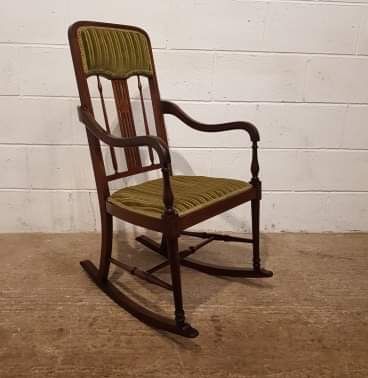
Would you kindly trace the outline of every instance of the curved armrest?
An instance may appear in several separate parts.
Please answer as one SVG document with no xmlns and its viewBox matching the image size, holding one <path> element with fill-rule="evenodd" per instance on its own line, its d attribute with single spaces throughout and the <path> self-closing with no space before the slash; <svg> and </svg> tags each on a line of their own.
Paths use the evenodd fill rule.
<svg viewBox="0 0 368 378">
<path fill-rule="evenodd" d="M 193 119 L 183 111 L 180 107 L 173 103 L 168 101 L 161 101 L 160 103 L 162 114 L 170 114 L 175 116 L 183 122 L 192 128 L 200 131 L 211 132 L 217 132 L 231 130 L 243 130 L 247 131 L 249 135 L 252 142 L 252 151 L 251 170 L 252 176 L 251 183 L 259 188 L 260 188 L 260 181 L 258 177 L 259 169 L 258 157 L 257 150 L 257 143 L 260 139 L 258 131 L 256 127 L 252 124 L 248 122 L 234 122 L 219 124 L 205 124 L 198 122 Z"/>
<path fill-rule="evenodd" d="M 166 167 L 170 166 L 170 155 L 168 147 L 161 138 L 154 136 L 139 136 L 123 138 L 116 137 L 105 131 L 95 119 L 93 115 L 87 110 L 79 106 L 78 109 L 79 118 L 80 120 L 94 136 L 108 145 L 114 147 L 129 147 L 148 146 L 154 149 L 158 154 L 161 166 Z"/>
<path fill-rule="evenodd" d="M 217 132 L 231 130 L 243 130 L 247 131 L 249 135 L 252 142 L 256 142 L 260 140 L 259 134 L 257 128 L 252 124 L 248 122 L 238 121 L 240 122 L 233 122 L 218 124 L 205 124 L 198 122 L 185 113 L 179 106 L 171 102 L 167 101 L 161 101 L 161 110 L 163 114 L 170 114 L 175 116 L 183 122 L 194 129 L 201 131 L 208 132 Z"/>
</svg>

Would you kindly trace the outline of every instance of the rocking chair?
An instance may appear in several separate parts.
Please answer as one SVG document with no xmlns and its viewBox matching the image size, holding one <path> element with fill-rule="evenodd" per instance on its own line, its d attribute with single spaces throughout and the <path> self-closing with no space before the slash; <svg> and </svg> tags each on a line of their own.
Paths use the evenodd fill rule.
<svg viewBox="0 0 368 378">
<path fill-rule="evenodd" d="M 146 32 L 138 27 L 87 21 L 81 21 L 73 24 L 69 29 L 68 35 L 81 104 L 78 108 L 79 119 L 85 126 L 96 183 L 101 218 L 102 240 L 100 261 L 98 269 L 90 260 L 81 261 L 81 265 L 98 287 L 119 305 L 146 324 L 187 337 L 196 337 L 199 332 L 184 319 L 180 266 L 184 266 L 212 275 L 239 277 L 271 277 L 273 273 L 261 268 L 259 246 L 259 210 L 261 195 L 261 183 L 258 177 L 257 143 L 260 139 L 256 127 L 247 122 L 235 122 L 210 125 L 194 121 L 175 104 L 160 99 L 150 40 Z M 164 120 L 164 114 L 174 115 L 191 128 L 206 132 L 219 132 L 236 129 L 247 131 L 252 142 L 251 178 L 250 183 L 232 179 L 197 176 L 177 176 L 173 174 Z M 162 233 L 161 245 L 145 236 L 141 236 L 136 239 L 153 251 L 167 258 L 164 262 L 146 271 L 126 264 L 112 257 L 113 216 L 130 223 Z M 134 301 L 114 285 L 108 278 L 109 268 L 111 263 L 151 283 L 172 291 L 175 307 L 175 315 L 173 319 L 153 312 Z M 214 240 L 251 243 L 253 247 L 253 269 L 227 267 L 204 263 L 187 258 L 201 247 Z M 187 231 L 188 228 L 248 201 L 251 201 L 252 225 L 252 239 L 212 233 Z M 109 182 L 133 175 L 159 169 L 162 173 L 162 178 L 123 188 L 110 194 Z M 111 81 L 121 136 L 112 136 L 102 82 Z M 132 110 L 132 103 L 127 79 L 137 80 L 137 100 L 142 112 L 145 134 L 138 137 Z M 143 94 L 143 80 L 148 83 L 156 135 L 150 135 L 146 105 L 147 99 Z M 96 120 L 90 88 L 93 77 L 97 84 L 94 90 L 101 107 L 105 129 Z M 182 251 L 178 251 L 178 239 L 183 234 L 203 239 L 199 244 Z M 105 165 L 101 141 L 108 146 L 114 172 L 109 174 Z M 169 265 L 171 272 L 171 284 L 159 278 L 153 273 Z M 127 169 L 119 169 L 116 148 L 124 148 Z M 149 164 L 144 164 L 140 150 L 143 146 L 148 150 Z"/>
</svg>

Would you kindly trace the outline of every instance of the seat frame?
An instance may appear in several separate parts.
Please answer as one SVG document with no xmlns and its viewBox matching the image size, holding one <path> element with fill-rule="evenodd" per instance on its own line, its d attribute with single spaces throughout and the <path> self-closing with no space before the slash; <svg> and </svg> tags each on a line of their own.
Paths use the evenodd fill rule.
<svg viewBox="0 0 368 378">
<path fill-rule="evenodd" d="M 81 261 L 81 265 L 98 287 L 120 306 L 148 325 L 187 337 L 196 337 L 199 332 L 186 321 L 183 304 L 180 267 L 183 266 L 213 275 L 237 277 L 270 277 L 274 274 L 268 270 L 261 268 L 259 223 L 261 192 L 261 182 L 258 177 L 259 167 L 257 152 L 259 134 L 255 126 L 248 122 L 235 122 L 216 124 L 204 124 L 196 121 L 181 110 L 177 105 L 160 99 L 150 41 L 148 35 L 142 29 L 130 26 L 90 21 L 80 21 L 70 26 L 68 34 L 81 104 L 78 108 L 79 119 L 85 125 L 96 182 L 101 220 L 101 254 L 98 268 L 89 260 Z M 81 26 L 94 26 L 137 31 L 145 35 L 148 41 L 153 72 L 149 82 L 156 126 L 159 136 L 135 136 L 115 137 L 111 133 L 106 121 L 106 130 L 95 120 L 87 79 L 89 75 L 83 71 L 80 47 L 78 43 L 77 32 Z M 249 135 L 252 143 L 251 178 L 252 188 L 181 217 L 176 212 L 174 206 L 174 195 L 171 185 L 172 168 L 163 115 L 173 115 L 191 128 L 205 132 L 222 132 L 230 130 L 245 130 Z M 108 181 L 155 169 L 161 169 L 163 180 L 163 201 L 165 209 L 161 219 L 155 218 L 129 211 L 107 201 L 109 194 Z M 112 258 L 113 222 L 114 216 L 124 221 L 162 233 L 161 243 L 156 242 L 146 236 L 137 236 L 137 241 L 164 257 L 165 261 L 145 271 Z M 175 309 L 175 318 L 165 317 L 142 306 L 119 289 L 108 278 L 111 263 L 151 283 L 172 291 Z M 188 231 L 187 228 L 248 201 L 251 201 L 252 229 L 252 238 L 245 238 L 222 234 Z M 253 244 L 253 268 L 219 266 L 187 258 L 205 245 L 215 240 Z M 130 167 L 126 172 L 116 172 L 111 175 L 106 175 L 100 142 L 107 144 L 112 152 L 114 148 L 128 148 L 145 146 L 157 153 L 160 163 L 151 162 L 150 166 Z M 201 239 L 201 243 L 179 252 L 178 240 L 181 235 L 187 235 Z M 171 275 L 171 285 L 152 273 L 170 265 Z M 102 92 L 100 91 L 102 103 L 104 107 Z M 105 78 L 112 79 L 102 74 Z"/>
</svg>

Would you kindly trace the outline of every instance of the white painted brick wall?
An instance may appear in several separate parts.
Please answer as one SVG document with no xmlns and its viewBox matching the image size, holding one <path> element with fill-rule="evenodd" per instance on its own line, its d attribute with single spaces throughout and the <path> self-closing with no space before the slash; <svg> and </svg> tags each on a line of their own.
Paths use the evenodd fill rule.
<svg viewBox="0 0 368 378">
<path fill-rule="evenodd" d="M 262 228 L 266 231 L 368 231 L 368 1 L 358 0 L 311 1 L 307 0 L 272 1 L 208 0 L 164 0 L 157 2 L 146 0 L 73 1 L 37 0 L 29 1 L 0 2 L 0 153 L 0 232 L 64 232 L 87 231 L 99 229 L 97 200 L 85 134 L 77 118 L 76 109 L 78 98 L 67 41 L 67 28 L 74 20 L 89 19 L 139 25 L 151 33 L 162 97 L 177 101 L 191 116 L 205 122 L 248 120 L 256 124 L 261 132 L 260 157 L 264 194 L 262 205 Z M 249 136 L 238 131 L 221 134 L 205 134 L 191 130 L 172 117 L 166 117 L 175 171 L 184 174 L 199 174 L 249 179 Z M 249 206 L 245 204 L 198 227 L 210 229 L 244 231 L 250 228 Z M 119 223 L 118 227 L 133 230 L 131 226 Z M 139 182 L 139 178 L 125 182 Z M 154 177 L 153 173 L 142 177 Z"/>
</svg>

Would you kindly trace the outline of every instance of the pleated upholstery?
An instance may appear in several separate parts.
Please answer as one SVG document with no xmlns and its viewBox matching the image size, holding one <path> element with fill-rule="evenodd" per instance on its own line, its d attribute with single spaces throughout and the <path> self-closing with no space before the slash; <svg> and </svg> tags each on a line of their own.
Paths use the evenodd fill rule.
<svg viewBox="0 0 368 378">
<path fill-rule="evenodd" d="M 251 184 L 239 180 L 198 176 L 173 176 L 171 180 L 174 197 L 174 206 L 179 216 L 183 216 L 189 213 L 211 205 L 212 204 L 248 190 L 252 188 Z M 131 211 L 155 218 L 161 218 L 164 211 L 164 206 L 162 198 L 163 194 L 163 179 L 157 179 L 148 181 L 138 185 L 124 188 L 115 192 L 108 198 L 108 202 Z"/>
<path fill-rule="evenodd" d="M 139 74 L 148 76 L 152 76 L 152 67 L 149 46 L 147 38 L 143 33 L 133 30 L 126 30 L 117 28 L 90 26 L 83 26 L 78 29 L 78 41 L 81 51 L 83 69 L 87 75 L 94 74 L 100 74 L 112 79 L 123 79 L 135 74 Z"/>
</svg>

